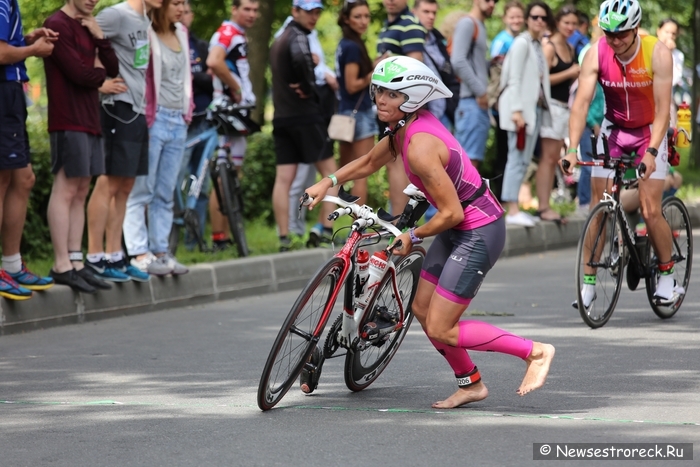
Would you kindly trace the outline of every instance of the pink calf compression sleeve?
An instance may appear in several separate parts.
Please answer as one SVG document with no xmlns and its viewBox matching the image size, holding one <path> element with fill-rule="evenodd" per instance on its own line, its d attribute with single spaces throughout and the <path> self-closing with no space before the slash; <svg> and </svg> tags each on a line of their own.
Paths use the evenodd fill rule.
<svg viewBox="0 0 700 467">
<path fill-rule="evenodd" d="M 515 335 L 482 321 L 467 320 L 459 321 L 459 328 L 458 347 L 470 350 L 490 351 L 508 354 L 525 359 L 530 355 L 533 346 L 533 342 L 524 338 Z"/>
<path fill-rule="evenodd" d="M 430 341 L 434 346 L 443 356 L 451 367 L 456 375 L 462 375 L 470 373 L 474 368 L 475 366 L 465 349 L 451 346 L 447 344 L 444 344 L 429 337 Z"/>
</svg>

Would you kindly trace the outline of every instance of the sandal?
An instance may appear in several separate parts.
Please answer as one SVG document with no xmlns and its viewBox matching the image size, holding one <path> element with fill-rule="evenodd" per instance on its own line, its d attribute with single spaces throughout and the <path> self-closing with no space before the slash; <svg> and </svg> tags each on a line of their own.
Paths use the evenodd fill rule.
<svg viewBox="0 0 700 467">
<path fill-rule="evenodd" d="M 325 360 L 321 352 L 318 347 L 315 347 L 309 359 L 305 364 L 299 379 L 301 391 L 306 394 L 310 394 L 317 388 L 320 377 L 321 376 L 322 366 Z"/>
<path fill-rule="evenodd" d="M 540 210 L 536 211 L 535 215 L 541 220 L 544 221 L 548 221 L 553 222 L 559 226 L 565 225 L 568 223 L 568 219 L 566 217 L 562 217 L 557 213 L 549 208 L 550 209 Z M 550 211 L 550 210 L 559 216 L 560 217 L 550 219 L 544 218 L 542 216 L 545 212 Z"/>
</svg>

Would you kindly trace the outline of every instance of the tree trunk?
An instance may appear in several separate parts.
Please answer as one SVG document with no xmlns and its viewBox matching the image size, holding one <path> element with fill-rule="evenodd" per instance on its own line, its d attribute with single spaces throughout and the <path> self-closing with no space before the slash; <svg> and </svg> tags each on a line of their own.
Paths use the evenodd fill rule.
<svg viewBox="0 0 700 467">
<path fill-rule="evenodd" d="M 268 65 L 270 40 L 272 32 L 272 24 L 274 17 L 274 8 L 275 4 L 274 0 L 261 0 L 259 3 L 259 16 L 254 25 L 247 33 L 248 41 L 250 72 L 250 76 L 257 102 L 256 108 L 253 114 L 253 119 L 262 125 L 264 122 L 264 112 L 266 104 L 267 90 L 267 83 L 266 72 Z"/>
<path fill-rule="evenodd" d="M 698 104 L 700 101 L 700 74 L 698 73 L 697 64 L 700 64 L 700 0 L 694 0 L 693 28 L 694 56 L 692 74 L 693 78 L 692 83 L 692 93 L 693 97 L 691 101 L 692 121 L 691 119 L 692 139 L 690 165 L 694 167 L 700 167 L 700 140 L 697 139 L 700 132 L 696 120 L 698 117 Z"/>
</svg>

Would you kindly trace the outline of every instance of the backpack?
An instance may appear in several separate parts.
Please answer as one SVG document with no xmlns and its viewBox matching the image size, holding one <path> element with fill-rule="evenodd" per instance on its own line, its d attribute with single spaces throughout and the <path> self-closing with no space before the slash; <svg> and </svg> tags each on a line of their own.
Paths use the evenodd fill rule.
<svg viewBox="0 0 700 467">
<path fill-rule="evenodd" d="M 460 81 L 454 72 L 451 64 L 450 53 L 447 48 L 447 42 L 444 37 L 436 28 L 431 31 L 435 36 L 438 47 L 445 60 L 443 67 L 439 71 L 440 77 L 443 82 L 453 94 L 452 98 L 447 99 L 445 115 L 454 127 L 455 121 L 455 115 L 460 99 Z M 472 37 L 472 42 L 467 57 L 471 59 L 478 36 L 479 32 L 479 27 L 476 21 L 470 16 L 474 24 L 474 31 Z M 426 51 L 424 54 L 435 66 L 435 63 L 428 53 Z"/>
<path fill-rule="evenodd" d="M 505 56 L 506 55 L 497 55 L 490 60 L 488 70 L 489 78 L 487 88 L 488 104 L 491 109 L 497 110 L 498 100 L 502 92 L 500 85 L 501 73 Z"/>
<path fill-rule="evenodd" d="M 453 93 L 452 97 L 446 100 L 446 106 L 445 115 L 454 126 L 454 118 L 457 107 L 459 103 L 460 85 L 459 81 L 454 73 L 446 47 L 444 38 L 438 30 L 433 29 L 432 33 L 434 34 L 438 48 L 441 54 L 444 59 L 444 63 L 442 67 L 438 67 L 433 58 L 424 50 L 424 55 L 434 66 L 438 71 L 441 80 L 446 86 Z"/>
</svg>

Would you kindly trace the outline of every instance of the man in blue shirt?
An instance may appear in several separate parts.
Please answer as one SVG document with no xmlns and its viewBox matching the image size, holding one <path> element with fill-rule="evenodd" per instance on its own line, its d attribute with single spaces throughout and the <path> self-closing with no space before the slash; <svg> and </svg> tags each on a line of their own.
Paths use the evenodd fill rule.
<svg viewBox="0 0 700 467">
<path fill-rule="evenodd" d="M 53 43 L 59 35 L 48 28 L 40 28 L 24 36 L 19 8 L 17 0 L 0 1 L 0 130 L 0 211 L 2 246 L 2 269 L 0 273 L 0 296 L 16 300 L 24 300 L 32 297 L 32 290 L 45 290 L 53 285 L 53 279 L 37 276 L 26 269 L 20 255 L 20 247 L 29 196 L 35 180 L 31 165 L 26 127 L 27 110 L 23 86 L 28 80 L 25 63 L 25 59 L 32 56 L 47 57 L 53 52 Z"/>
<path fill-rule="evenodd" d="M 582 50 L 590 41 L 588 35 L 588 31 L 590 24 L 589 16 L 584 12 L 578 11 L 577 13 L 579 24 L 578 29 L 574 31 L 572 35 L 566 41 L 574 48 L 576 58 L 580 54 Z"/>
</svg>

